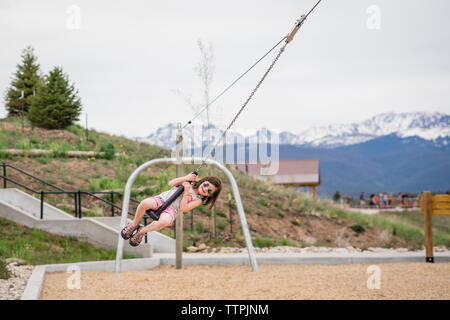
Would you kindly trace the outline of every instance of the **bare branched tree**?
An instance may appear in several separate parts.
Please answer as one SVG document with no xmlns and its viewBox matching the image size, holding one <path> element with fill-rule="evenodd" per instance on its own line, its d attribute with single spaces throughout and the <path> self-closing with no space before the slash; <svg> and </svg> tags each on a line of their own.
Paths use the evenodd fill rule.
<svg viewBox="0 0 450 320">
<path fill-rule="evenodd" d="M 214 46 L 211 42 L 205 45 L 200 38 L 197 41 L 197 45 L 200 51 L 200 61 L 193 67 L 194 71 L 200 80 L 202 85 L 202 98 L 199 103 L 194 102 L 192 94 L 184 94 L 180 89 L 172 90 L 172 92 L 184 100 L 186 104 L 190 106 L 194 114 L 197 114 L 206 107 L 206 110 L 200 115 L 203 123 L 206 125 L 207 130 L 208 150 L 210 147 L 211 138 L 209 129 L 211 124 L 211 111 L 209 107 L 211 85 L 213 81 L 215 66 Z"/>
<path fill-rule="evenodd" d="M 214 58 L 214 49 L 212 43 L 207 46 L 204 45 L 202 41 L 198 38 L 197 44 L 199 48 L 201 55 L 200 60 L 194 68 L 194 70 L 201 81 L 203 86 L 203 100 L 204 106 L 208 106 L 206 108 L 207 129 L 210 125 L 210 110 L 209 106 L 210 100 L 210 89 L 214 74 L 215 69 Z"/>
<path fill-rule="evenodd" d="M 197 44 L 199 48 L 201 54 L 201 58 L 197 65 L 194 67 L 194 71 L 196 72 L 202 83 L 203 87 L 203 98 L 204 106 L 206 106 L 206 122 L 207 134 L 208 150 L 210 150 L 211 137 L 210 132 L 210 127 L 211 123 L 209 103 L 210 103 L 210 89 L 213 79 L 215 66 L 214 61 L 214 48 L 211 42 L 207 47 L 202 43 L 201 39 L 198 39 Z"/>
</svg>

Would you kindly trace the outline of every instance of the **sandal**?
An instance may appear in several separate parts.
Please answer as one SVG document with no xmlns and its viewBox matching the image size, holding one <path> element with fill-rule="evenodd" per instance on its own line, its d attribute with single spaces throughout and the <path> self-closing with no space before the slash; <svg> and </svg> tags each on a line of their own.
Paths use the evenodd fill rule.
<svg viewBox="0 0 450 320">
<path fill-rule="evenodd" d="M 134 232 L 134 231 L 138 229 L 140 227 L 134 227 L 132 223 L 129 223 L 121 232 L 121 234 L 122 238 L 126 240 L 130 239 Z"/>
<path fill-rule="evenodd" d="M 143 227 L 139 226 L 136 230 L 135 234 L 129 239 L 129 244 L 134 247 L 138 246 L 141 242 L 143 237 L 144 237 L 144 233 L 141 233 L 140 230 Z"/>
</svg>

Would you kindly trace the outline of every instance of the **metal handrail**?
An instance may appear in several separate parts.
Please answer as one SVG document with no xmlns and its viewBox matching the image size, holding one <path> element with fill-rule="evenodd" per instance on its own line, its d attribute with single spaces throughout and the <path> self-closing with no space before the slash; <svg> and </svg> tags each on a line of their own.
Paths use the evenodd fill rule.
<svg viewBox="0 0 450 320">
<path fill-rule="evenodd" d="M 118 206 L 114 203 L 110 201 L 104 199 L 95 195 L 94 193 L 105 194 L 109 194 L 113 193 L 122 195 L 120 194 L 122 193 L 114 192 L 115 191 L 109 192 L 95 192 L 83 191 L 79 190 L 78 193 L 81 194 L 85 194 L 93 197 L 104 202 L 112 207 L 122 210 L 122 208 Z M 128 215 L 129 214 L 134 216 L 136 214 L 128 211 Z M 137 200 L 135 199 L 133 200 L 139 203 L 141 203 Z"/>
<path fill-rule="evenodd" d="M 28 173 L 16 167 L 9 164 L 3 163 L 2 165 L 5 169 L 5 167 L 9 167 L 17 171 L 18 171 L 23 174 L 27 175 L 27 176 L 39 181 L 40 182 L 52 187 L 60 191 L 65 191 L 65 190 L 54 185 L 43 180 Z"/>
<path fill-rule="evenodd" d="M 95 195 L 96 194 L 111 194 L 114 202 L 114 193 L 124 198 L 124 194 L 116 191 L 98 191 L 92 192 L 79 190 L 75 191 L 68 191 L 61 188 L 45 181 L 28 173 L 21 169 L 6 163 L 2 163 L 3 171 L 3 175 L 0 175 L 0 178 L 4 178 L 4 188 L 6 188 L 6 180 L 25 189 L 35 194 L 40 194 L 40 219 L 43 219 L 44 213 L 44 200 L 45 194 L 74 194 L 74 205 L 75 217 L 82 218 L 81 201 L 81 195 L 85 194 L 103 202 L 111 207 L 112 211 L 111 212 L 114 217 L 114 209 L 118 209 L 121 211 L 124 209 L 113 202 L 109 201 Z M 45 191 L 41 190 L 40 192 L 32 189 L 6 176 L 6 167 L 9 167 L 17 171 L 46 185 L 58 190 L 59 191 Z M 150 217 L 146 212 L 143 218 L 144 218 L 144 224 L 147 225 L 147 221 Z M 129 200 L 136 203 L 140 203 L 140 201 L 131 197 Z M 135 213 L 128 211 L 128 215 L 135 216 Z M 148 243 L 148 239 L 146 234 L 145 239 L 145 243 Z"/>
<path fill-rule="evenodd" d="M 118 206 L 114 203 L 97 196 L 94 194 L 116 194 L 122 197 L 124 196 L 123 193 L 118 192 L 114 191 L 105 192 L 99 191 L 93 192 L 77 190 L 78 191 L 68 191 L 61 188 L 39 178 L 32 175 L 21 169 L 6 163 L 3 163 L 2 166 L 4 169 L 4 173 L 0 177 L 1 178 L 12 183 L 21 187 L 33 193 L 41 195 L 41 202 L 43 202 L 43 196 L 46 194 L 75 194 L 75 216 L 81 218 L 81 198 L 77 198 L 77 195 L 85 194 L 93 197 L 105 203 L 113 208 L 118 209 L 122 211 L 122 207 Z M 30 188 L 6 176 L 6 167 L 9 167 L 17 171 L 46 185 L 58 190 L 60 191 L 37 191 Z M 131 198 L 130 200 L 137 203 L 141 203 L 137 199 Z M 133 216 L 136 214 L 128 211 L 128 215 L 129 214 Z M 41 203 L 41 211 L 43 211 L 43 207 Z M 43 212 L 41 212 L 41 219 L 43 216 Z"/>
<path fill-rule="evenodd" d="M 34 190 L 11 179 L 5 176 L 0 176 L 0 177 L 9 181 L 10 182 L 20 186 L 21 187 L 26 189 L 31 192 L 35 193 L 39 193 L 39 192 Z"/>
</svg>

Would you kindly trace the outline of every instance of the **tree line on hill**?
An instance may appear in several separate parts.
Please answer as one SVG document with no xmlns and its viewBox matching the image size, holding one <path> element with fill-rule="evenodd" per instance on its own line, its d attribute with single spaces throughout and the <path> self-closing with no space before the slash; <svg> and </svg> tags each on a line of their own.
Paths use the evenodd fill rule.
<svg viewBox="0 0 450 320">
<path fill-rule="evenodd" d="M 8 112 L 8 117 L 20 116 L 22 115 L 28 119 L 33 126 L 49 129 L 64 129 L 78 121 L 82 109 L 81 100 L 78 96 L 78 92 L 75 88 L 73 83 L 70 83 L 68 75 L 63 71 L 62 67 L 55 66 L 48 74 L 42 75 L 33 47 L 29 46 L 22 51 L 21 59 L 21 63 L 17 65 L 17 69 L 12 78 L 11 84 L 7 89 L 5 96 L 5 106 Z"/>
</svg>

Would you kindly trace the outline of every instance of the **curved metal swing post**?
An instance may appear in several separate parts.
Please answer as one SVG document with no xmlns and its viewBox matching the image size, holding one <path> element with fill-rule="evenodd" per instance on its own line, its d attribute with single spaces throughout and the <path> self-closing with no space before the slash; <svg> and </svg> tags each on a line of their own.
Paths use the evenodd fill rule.
<svg viewBox="0 0 450 320">
<path fill-rule="evenodd" d="M 195 157 L 183 157 L 180 161 L 184 164 L 196 164 L 204 161 L 207 165 L 212 165 L 223 171 L 227 177 L 231 185 L 233 194 L 235 199 L 243 233 L 245 239 L 251 265 L 254 272 L 258 272 L 258 267 L 246 219 L 237 184 L 233 176 L 229 170 L 217 161 L 210 159 L 206 159 L 206 162 L 203 158 Z M 147 162 L 138 167 L 130 176 L 125 187 L 123 204 L 120 227 L 121 229 L 125 227 L 127 220 L 128 207 L 129 205 L 131 188 L 138 175 L 144 170 L 150 166 L 156 164 L 164 163 L 175 164 L 179 163 L 179 160 L 175 158 L 160 158 L 158 159 L 154 159 Z M 115 266 L 115 273 L 120 273 L 121 269 L 121 263 L 123 252 L 124 241 L 119 232 Z"/>
</svg>

